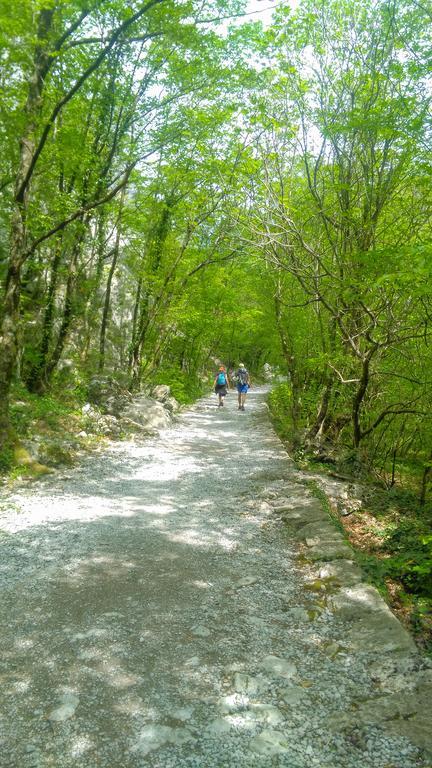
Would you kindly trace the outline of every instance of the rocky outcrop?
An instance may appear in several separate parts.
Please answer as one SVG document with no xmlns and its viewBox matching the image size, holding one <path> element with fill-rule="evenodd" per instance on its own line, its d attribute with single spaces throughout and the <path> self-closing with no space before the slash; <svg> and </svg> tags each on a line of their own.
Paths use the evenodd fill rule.
<svg viewBox="0 0 432 768">
<path fill-rule="evenodd" d="M 88 391 L 89 403 L 84 406 L 83 411 L 92 420 L 102 427 L 102 434 L 110 433 L 114 436 L 125 431 L 134 431 L 140 433 L 153 434 L 170 426 L 173 416 L 181 407 L 171 395 L 170 387 L 166 385 L 158 385 L 151 390 L 151 394 L 141 393 L 135 396 L 108 377 L 96 377 L 91 380 Z"/>
</svg>

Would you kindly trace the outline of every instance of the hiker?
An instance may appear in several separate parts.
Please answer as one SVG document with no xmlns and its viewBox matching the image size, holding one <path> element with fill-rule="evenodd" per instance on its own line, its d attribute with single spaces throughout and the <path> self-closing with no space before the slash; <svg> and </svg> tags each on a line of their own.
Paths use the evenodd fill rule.
<svg viewBox="0 0 432 768">
<path fill-rule="evenodd" d="M 248 372 L 243 363 L 240 363 L 238 369 L 236 373 L 236 383 L 238 395 L 238 409 L 244 411 L 245 411 L 245 401 L 248 390 L 251 385 L 250 377 Z"/>
<path fill-rule="evenodd" d="M 218 373 L 216 376 L 213 384 L 215 393 L 217 394 L 219 399 L 218 403 L 218 407 L 224 407 L 224 398 L 226 395 L 229 388 L 229 380 L 224 366 L 220 366 Z"/>
</svg>

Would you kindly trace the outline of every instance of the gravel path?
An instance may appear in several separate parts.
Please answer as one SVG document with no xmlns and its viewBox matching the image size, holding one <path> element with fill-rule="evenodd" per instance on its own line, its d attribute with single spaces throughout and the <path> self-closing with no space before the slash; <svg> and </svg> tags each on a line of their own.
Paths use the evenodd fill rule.
<svg viewBox="0 0 432 768">
<path fill-rule="evenodd" d="M 117 443 L 62 477 L 57 475 L 2 499 L 0 514 L 1 572 L 3 588 L 0 646 L 1 664 L 0 768 L 141 768 L 242 768 L 279 766 L 289 768 L 411 768 L 428 764 L 417 745 L 379 721 L 356 721 L 363 702 L 376 700 L 390 680 L 401 689 L 416 675 L 431 675 L 430 667 L 413 652 L 384 658 L 380 650 L 350 651 L 343 638 L 350 623 L 328 607 L 322 594 L 311 588 L 307 568 L 295 559 L 297 544 L 272 508 L 282 496 L 297 508 L 317 502 L 270 427 L 262 389 L 250 392 L 245 413 L 238 412 L 233 394 L 219 411 L 209 397 L 184 414 L 176 426 L 145 443 Z"/>
</svg>

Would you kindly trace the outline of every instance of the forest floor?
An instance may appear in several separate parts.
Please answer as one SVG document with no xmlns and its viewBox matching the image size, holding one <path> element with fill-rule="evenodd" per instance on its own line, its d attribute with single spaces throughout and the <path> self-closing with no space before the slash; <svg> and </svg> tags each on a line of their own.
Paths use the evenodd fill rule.
<svg viewBox="0 0 432 768">
<path fill-rule="evenodd" d="M 270 425 L 263 387 L 250 392 L 245 413 L 238 412 L 235 394 L 230 394 L 223 409 L 217 409 L 214 397 L 205 398 L 183 414 L 175 426 L 144 442 L 120 442 L 86 458 L 80 466 L 2 492 L 0 503 L 0 563 L 3 591 L 0 632 L 1 669 L 0 762 L 2 768 L 247 768 L 251 766 L 291 768 L 425 768 L 431 765 L 432 662 L 419 651 L 374 589 L 364 584 L 350 557 L 351 551 L 309 486 L 306 475 L 296 469 Z"/>
</svg>

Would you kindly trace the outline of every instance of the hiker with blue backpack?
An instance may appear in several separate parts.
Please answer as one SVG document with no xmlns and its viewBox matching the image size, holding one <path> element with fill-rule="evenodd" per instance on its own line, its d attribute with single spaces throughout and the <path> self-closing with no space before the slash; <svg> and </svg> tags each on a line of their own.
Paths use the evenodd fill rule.
<svg viewBox="0 0 432 768">
<path fill-rule="evenodd" d="M 247 392 L 251 385 L 250 377 L 248 371 L 245 367 L 241 362 L 235 376 L 238 395 L 238 409 L 245 412 L 245 403 Z"/>
<path fill-rule="evenodd" d="M 214 383 L 214 390 L 219 398 L 218 407 L 224 407 L 224 398 L 226 395 L 229 388 L 229 380 L 224 366 L 220 366 L 219 371 L 215 378 Z"/>
</svg>

